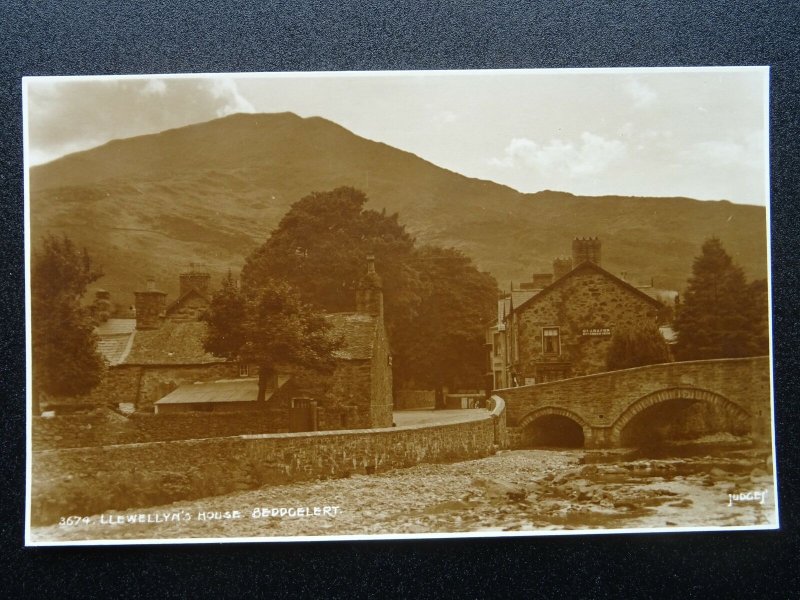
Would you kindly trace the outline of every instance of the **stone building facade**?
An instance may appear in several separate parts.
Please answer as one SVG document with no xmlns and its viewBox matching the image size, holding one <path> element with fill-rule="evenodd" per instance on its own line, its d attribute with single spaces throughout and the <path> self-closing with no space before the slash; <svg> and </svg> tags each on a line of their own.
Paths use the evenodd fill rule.
<svg viewBox="0 0 800 600">
<path fill-rule="evenodd" d="M 384 324 L 382 284 L 375 270 L 374 259 L 369 258 L 365 275 L 358 285 L 355 312 L 326 314 L 332 336 L 342 340 L 343 345 L 335 354 L 335 370 L 329 374 L 321 374 L 287 365 L 279 365 L 265 402 L 258 402 L 257 366 L 222 359 L 206 352 L 202 346 L 207 326 L 201 319 L 210 303 L 209 274 L 192 271 L 181 275 L 179 297 L 169 305 L 165 295 L 150 280 L 145 289 L 136 293 L 136 319 L 105 319 L 96 329 L 99 350 L 109 364 L 105 377 L 89 396 L 79 399 L 84 406 L 110 405 L 139 413 L 239 412 L 284 411 L 278 431 L 354 429 L 391 426 L 393 409 L 391 356 Z M 108 302 L 109 292 L 101 291 L 95 314 L 105 314 L 103 308 Z"/>
<path fill-rule="evenodd" d="M 615 330 L 659 325 L 664 313 L 664 305 L 643 291 L 602 268 L 600 239 L 574 239 L 571 259 L 556 258 L 553 274 L 535 274 L 531 284 L 500 301 L 504 317 L 493 328 L 492 336 L 499 339 L 490 346 L 495 388 L 541 383 L 604 371 L 612 336 Z"/>
<path fill-rule="evenodd" d="M 297 395 L 314 400 L 319 408 L 318 417 L 319 429 L 324 430 L 389 427 L 393 424 L 392 360 L 384 321 L 382 283 L 375 270 L 374 258 L 368 257 L 367 272 L 359 283 L 356 293 L 356 311 L 346 313 L 333 313 L 326 316 L 334 336 L 343 340 L 344 344 L 335 354 L 337 366 L 331 375 L 322 375 L 304 370 L 294 370 L 292 386 Z"/>
<path fill-rule="evenodd" d="M 212 355 L 204 350 L 203 341 L 207 325 L 200 320 L 210 303 L 210 274 L 193 269 L 180 275 L 180 294 L 176 300 L 167 305 L 165 292 L 158 290 L 154 280 L 148 280 L 145 289 L 135 292 L 135 318 L 110 318 L 104 307 L 110 303 L 110 293 L 103 290 L 97 292 L 93 312 L 99 323 L 95 330 L 98 340 L 98 349 L 109 367 L 102 381 L 89 395 L 76 400 L 87 405 L 110 405 L 130 411 L 153 412 L 155 402 L 180 386 L 201 381 L 211 381 L 249 376 L 248 367 Z"/>
</svg>

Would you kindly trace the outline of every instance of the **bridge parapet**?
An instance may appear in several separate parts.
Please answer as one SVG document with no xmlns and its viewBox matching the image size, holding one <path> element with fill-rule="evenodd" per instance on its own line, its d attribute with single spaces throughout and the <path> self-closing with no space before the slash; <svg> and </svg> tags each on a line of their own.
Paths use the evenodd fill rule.
<svg viewBox="0 0 800 600">
<path fill-rule="evenodd" d="M 583 428 L 586 447 L 618 446 L 622 429 L 640 411 L 673 398 L 710 403 L 738 421 L 747 423 L 747 428 L 755 438 L 769 439 L 771 428 L 770 357 L 735 358 L 659 364 L 591 375 L 541 384 L 496 390 L 495 395 L 505 400 L 508 427 L 524 427 L 542 415 L 560 415 L 571 419 Z"/>
</svg>

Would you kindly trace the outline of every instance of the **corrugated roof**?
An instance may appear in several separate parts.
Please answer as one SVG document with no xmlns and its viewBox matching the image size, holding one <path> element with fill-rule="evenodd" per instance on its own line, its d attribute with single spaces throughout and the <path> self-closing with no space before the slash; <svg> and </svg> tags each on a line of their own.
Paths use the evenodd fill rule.
<svg viewBox="0 0 800 600">
<path fill-rule="evenodd" d="M 224 380 L 182 385 L 154 403 L 158 405 L 167 404 L 210 403 L 245 402 L 256 401 L 258 396 L 258 378 L 253 378 L 234 380 Z M 272 392 L 267 392 L 266 400 L 271 396 Z"/>
<path fill-rule="evenodd" d="M 341 337 L 344 342 L 343 347 L 334 353 L 337 358 L 349 360 L 363 360 L 372 358 L 374 349 L 373 348 L 378 320 L 375 316 L 362 313 L 334 313 L 326 315 L 327 320 L 332 326 L 332 333 L 334 337 Z"/>
<path fill-rule="evenodd" d="M 140 365 L 155 364 L 204 364 L 224 361 L 224 359 L 205 352 L 202 342 L 206 332 L 206 322 L 178 322 L 164 321 L 158 329 L 136 331 L 131 349 L 124 361 L 125 364 L 136 364 Z"/>
</svg>

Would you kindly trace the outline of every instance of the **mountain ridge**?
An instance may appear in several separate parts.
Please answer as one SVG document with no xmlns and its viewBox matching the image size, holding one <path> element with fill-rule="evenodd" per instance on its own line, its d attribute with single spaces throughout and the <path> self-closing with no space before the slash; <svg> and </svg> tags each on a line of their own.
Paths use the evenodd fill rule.
<svg viewBox="0 0 800 600">
<path fill-rule="evenodd" d="M 654 276 L 660 287 L 682 289 L 701 242 L 716 234 L 751 279 L 766 277 L 766 212 L 764 207 L 678 197 L 584 196 L 549 189 L 526 194 L 495 182 L 466 176 L 441 168 L 410 152 L 364 138 L 323 117 L 301 117 L 293 113 L 239 114 L 108 143 L 30 168 L 31 228 L 34 245 L 46 233 L 65 233 L 90 250 L 107 274 L 97 285 L 125 295 L 142 286 L 147 275 L 157 276 L 168 293 L 177 289 L 177 274 L 190 263 L 204 263 L 215 276 L 240 267 L 246 254 L 267 238 L 291 203 L 312 192 L 348 185 L 364 190 L 370 199 L 367 208 L 396 213 L 419 242 L 456 246 L 475 259 L 480 268 L 492 272 L 500 282 L 527 280 L 533 272 L 545 272 L 554 257 L 568 255 L 573 237 L 599 236 L 603 243 L 603 265 L 613 272 L 625 271 L 644 282 Z"/>
</svg>

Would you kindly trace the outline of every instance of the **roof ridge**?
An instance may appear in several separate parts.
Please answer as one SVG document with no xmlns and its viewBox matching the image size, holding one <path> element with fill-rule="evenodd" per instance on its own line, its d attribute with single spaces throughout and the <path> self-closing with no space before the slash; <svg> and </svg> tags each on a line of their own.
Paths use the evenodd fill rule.
<svg viewBox="0 0 800 600">
<path fill-rule="evenodd" d="M 598 264 L 591 261 L 583 261 L 568 272 L 554 281 L 549 285 L 545 287 L 517 307 L 512 307 L 512 312 L 516 312 L 553 289 L 562 282 L 566 281 L 568 278 L 579 270 L 589 268 L 599 272 L 613 281 L 632 291 L 653 304 L 663 307 L 663 303 L 647 294 L 624 280 L 618 277 Z"/>
</svg>

